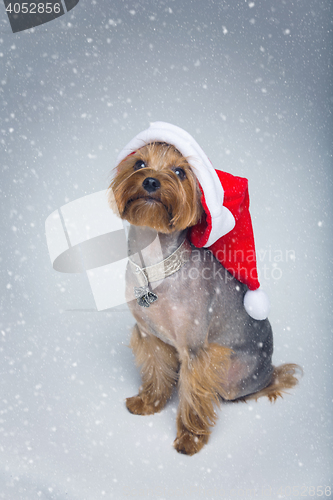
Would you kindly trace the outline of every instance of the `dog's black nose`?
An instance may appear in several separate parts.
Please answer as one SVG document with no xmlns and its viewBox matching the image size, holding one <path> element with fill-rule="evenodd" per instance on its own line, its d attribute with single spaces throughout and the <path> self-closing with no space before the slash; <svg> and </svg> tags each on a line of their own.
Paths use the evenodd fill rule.
<svg viewBox="0 0 333 500">
<path fill-rule="evenodd" d="M 151 177 L 148 177 L 143 181 L 142 186 L 148 193 L 151 193 L 156 191 L 160 188 L 160 184 L 159 180 Z"/>
</svg>

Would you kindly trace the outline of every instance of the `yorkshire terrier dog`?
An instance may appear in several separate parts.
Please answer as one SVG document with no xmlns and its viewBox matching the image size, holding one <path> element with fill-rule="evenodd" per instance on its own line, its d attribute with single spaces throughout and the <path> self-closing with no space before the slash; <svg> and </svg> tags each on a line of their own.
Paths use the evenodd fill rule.
<svg viewBox="0 0 333 500">
<path fill-rule="evenodd" d="M 209 250 L 195 247 L 189 240 L 189 231 L 205 217 L 203 193 L 190 157 L 186 157 L 172 144 L 163 140 L 152 140 L 126 155 L 119 163 L 109 189 L 111 208 L 130 224 L 128 239 L 129 261 L 126 276 L 126 294 L 129 307 L 136 321 L 130 342 L 137 364 L 141 369 L 142 384 L 137 395 L 126 399 L 126 405 L 131 414 L 150 415 L 163 410 L 176 384 L 179 388 L 179 406 L 177 418 L 177 435 L 173 445 L 179 453 L 191 455 L 197 453 L 208 441 L 211 430 L 217 419 L 216 410 L 221 400 L 244 401 L 266 396 L 273 402 L 286 390 L 297 384 L 298 365 L 288 363 L 275 368 L 272 364 L 273 338 L 269 319 L 255 319 L 248 314 L 243 303 L 248 287 L 225 269 Z"/>
</svg>

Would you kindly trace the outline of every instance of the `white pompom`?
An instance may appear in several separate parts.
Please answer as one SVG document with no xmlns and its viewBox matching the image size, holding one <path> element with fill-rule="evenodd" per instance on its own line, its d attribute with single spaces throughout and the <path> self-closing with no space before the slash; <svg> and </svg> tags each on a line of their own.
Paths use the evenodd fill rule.
<svg viewBox="0 0 333 500">
<path fill-rule="evenodd" d="M 259 320 L 263 320 L 267 318 L 269 311 L 270 307 L 270 303 L 267 295 L 262 289 L 258 289 L 253 291 L 249 289 L 246 293 L 244 297 L 244 306 L 247 313 L 254 319 Z"/>
</svg>

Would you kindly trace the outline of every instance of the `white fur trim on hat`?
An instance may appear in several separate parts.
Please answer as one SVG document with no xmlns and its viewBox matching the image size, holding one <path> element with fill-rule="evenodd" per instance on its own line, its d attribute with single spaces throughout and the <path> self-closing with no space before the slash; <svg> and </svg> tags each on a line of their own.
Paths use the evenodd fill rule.
<svg viewBox="0 0 333 500">
<path fill-rule="evenodd" d="M 117 161 L 117 165 L 129 155 L 151 142 L 165 142 L 174 146 L 186 158 L 193 170 L 203 190 L 206 203 L 212 218 L 212 229 L 205 247 L 209 247 L 222 236 L 232 230 L 235 225 L 235 219 L 231 213 L 223 204 L 224 194 L 222 185 L 210 161 L 202 149 L 191 135 L 181 128 L 171 124 L 163 122 L 153 122 L 147 130 L 143 131 L 133 138 L 118 155 Z"/>
<path fill-rule="evenodd" d="M 269 298 L 265 292 L 260 289 L 255 290 L 248 290 L 244 297 L 244 306 L 247 313 L 254 319 L 259 320 L 263 320 L 267 318 L 269 312 L 270 306 Z"/>
</svg>

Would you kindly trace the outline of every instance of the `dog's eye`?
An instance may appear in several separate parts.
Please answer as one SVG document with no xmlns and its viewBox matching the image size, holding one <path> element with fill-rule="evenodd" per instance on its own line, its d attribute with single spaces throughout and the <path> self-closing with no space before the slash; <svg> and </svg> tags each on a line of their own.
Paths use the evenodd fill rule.
<svg viewBox="0 0 333 500">
<path fill-rule="evenodd" d="M 146 165 L 144 161 L 140 160 L 139 160 L 135 163 L 134 168 L 135 171 L 143 168 L 147 166 Z"/>
<path fill-rule="evenodd" d="M 181 168 L 177 167 L 173 169 L 176 174 L 179 178 L 180 180 L 184 180 L 186 177 L 186 175 L 185 171 Z"/>
</svg>

